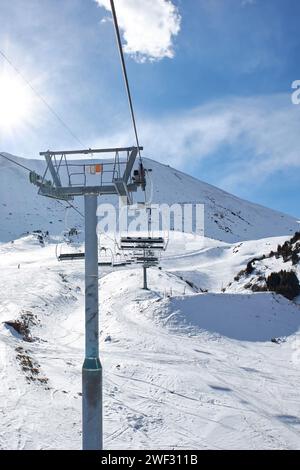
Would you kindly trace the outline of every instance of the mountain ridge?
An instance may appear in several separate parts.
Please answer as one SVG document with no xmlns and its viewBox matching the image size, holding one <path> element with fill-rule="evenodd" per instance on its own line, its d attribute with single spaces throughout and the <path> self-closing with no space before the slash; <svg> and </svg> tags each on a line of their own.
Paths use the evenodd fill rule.
<svg viewBox="0 0 300 470">
<path fill-rule="evenodd" d="M 204 204 L 205 212 L 205 223 L 204 232 L 206 237 L 230 243 L 248 240 L 277 236 L 291 235 L 299 229 L 300 225 L 296 218 L 291 216 L 242 199 L 172 167 L 149 159 L 144 159 L 145 168 L 152 168 L 151 177 L 147 191 L 153 190 L 152 202 L 156 204 L 161 203 L 173 204 L 178 203 L 197 203 Z M 6 242 L 19 237 L 23 234 L 38 229 L 47 230 L 54 235 L 60 235 L 64 228 L 65 210 L 62 204 L 55 201 L 38 196 L 36 187 L 30 185 L 28 177 L 25 170 L 0 157 L 0 220 L 2 221 L 0 231 L 0 242 Z M 25 166 L 39 173 L 43 173 L 45 166 L 44 160 L 32 159 L 26 159 L 5 153 L 8 157 Z M 74 211 L 70 211 L 68 218 L 68 223 L 82 227 L 83 220 Z M 101 196 L 101 200 L 105 203 L 110 202 L 117 203 L 117 198 Z M 75 205 L 82 210 L 83 204 L 82 198 L 76 198 Z"/>
</svg>

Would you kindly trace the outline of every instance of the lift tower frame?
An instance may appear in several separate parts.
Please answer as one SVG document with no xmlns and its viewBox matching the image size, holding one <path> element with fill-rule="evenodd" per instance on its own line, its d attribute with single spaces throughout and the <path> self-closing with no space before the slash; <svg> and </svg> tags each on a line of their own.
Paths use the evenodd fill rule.
<svg viewBox="0 0 300 470">
<path fill-rule="evenodd" d="M 132 192 L 145 185 L 144 172 L 134 177 L 132 173 L 138 152 L 144 148 L 140 147 L 126 147 L 124 148 L 76 150 L 72 151 L 53 151 L 41 152 L 40 155 L 45 157 L 47 166 L 44 175 L 41 176 L 34 172 L 30 172 L 30 182 L 36 185 L 39 189 L 39 194 L 47 197 L 66 201 L 73 200 L 75 196 L 84 196 L 85 236 L 85 357 L 82 370 L 82 444 L 84 450 L 103 450 L 103 417 L 102 368 L 99 353 L 99 311 L 98 260 L 97 211 L 97 197 L 105 194 L 118 195 L 129 204 L 132 202 Z M 102 161 L 98 163 L 94 160 L 84 163 L 76 161 L 68 162 L 68 157 L 78 155 L 92 155 L 102 153 L 115 153 L 114 161 Z M 128 157 L 121 161 L 119 154 L 125 152 Z"/>
<path fill-rule="evenodd" d="M 159 263 L 159 258 L 158 253 L 166 250 L 167 245 L 163 237 L 153 237 L 149 234 L 148 236 L 127 236 L 121 237 L 120 246 L 123 251 L 129 251 L 132 253 L 133 261 L 137 264 L 143 265 L 143 289 L 148 291 L 147 274 L 147 270 L 148 268 L 157 266 Z"/>
</svg>

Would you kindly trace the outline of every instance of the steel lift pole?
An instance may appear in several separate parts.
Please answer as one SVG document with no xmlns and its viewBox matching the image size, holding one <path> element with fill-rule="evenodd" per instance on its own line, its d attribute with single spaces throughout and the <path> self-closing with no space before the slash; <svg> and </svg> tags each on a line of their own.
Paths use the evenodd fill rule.
<svg viewBox="0 0 300 470">
<path fill-rule="evenodd" d="M 85 358 L 82 371 L 82 411 L 83 415 L 82 428 L 83 450 L 102 450 L 103 446 L 103 413 L 102 390 L 102 368 L 99 356 L 99 315 L 98 282 L 98 248 L 97 225 L 97 195 L 84 195 L 85 207 Z"/>
<path fill-rule="evenodd" d="M 144 290 L 148 290 L 147 281 L 147 268 L 144 264 L 143 267 L 143 288 Z"/>
<path fill-rule="evenodd" d="M 40 153 L 46 158 L 47 167 L 43 177 L 34 172 L 30 172 L 30 182 L 39 188 L 39 194 L 48 197 L 68 201 L 73 200 L 75 196 L 84 196 L 85 202 L 85 358 L 82 370 L 82 409 L 83 417 L 82 432 L 83 450 L 103 450 L 103 423 L 102 368 L 99 356 L 99 319 L 98 264 L 97 213 L 97 195 L 112 194 L 126 199 L 129 204 L 131 203 L 131 193 L 141 187 L 145 192 L 145 171 L 142 164 L 141 153 L 133 107 L 126 68 L 114 2 L 110 0 L 120 56 L 137 146 L 118 149 L 96 149 L 97 153 L 126 151 L 131 153 L 127 156 L 126 167 L 123 175 L 113 173 L 110 183 L 101 181 L 100 185 L 87 185 L 85 167 L 82 173 L 85 178 L 82 185 L 72 184 L 66 157 L 75 154 L 83 154 L 88 155 L 94 153 L 92 149 L 57 152 L 49 151 Z M 65 185 L 61 179 L 59 173 L 64 158 L 69 180 Z M 131 175 L 137 155 L 139 153 L 140 163 L 140 175 Z M 53 181 L 48 181 L 44 178 L 49 170 Z M 56 155 L 61 155 L 60 163 L 56 164 Z"/>
</svg>

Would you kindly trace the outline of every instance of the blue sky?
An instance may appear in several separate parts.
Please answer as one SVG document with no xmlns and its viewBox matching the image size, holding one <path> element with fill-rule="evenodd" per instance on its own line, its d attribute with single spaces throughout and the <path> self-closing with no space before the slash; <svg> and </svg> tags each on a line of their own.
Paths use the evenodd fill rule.
<svg viewBox="0 0 300 470">
<path fill-rule="evenodd" d="M 299 0 L 172 0 L 173 6 L 165 0 L 115 0 L 127 51 L 126 58 L 141 141 L 145 147 L 144 155 L 171 165 L 239 196 L 300 217 L 300 107 L 291 102 L 291 83 L 300 78 L 299 62 L 300 40 L 299 30 L 300 4 Z M 131 145 L 134 141 L 112 24 L 107 10 L 99 6 L 108 0 L 67 0 L 0 0 L 0 48 L 63 119 L 86 146 Z M 30 113 L 8 131 L 0 128 L 0 150 L 27 157 L 37 156 L 39 151 L 51 148 L 76 148 L 80 146 L 32 93 Z M 0 74 L 15 75 L 9 66 L 0 57 Z M 132 16 L 126 14 L 126 1 L 130 4 Z M 131 36 L 132 28 L 137 28 L 136 37 Z"/>
</svg>

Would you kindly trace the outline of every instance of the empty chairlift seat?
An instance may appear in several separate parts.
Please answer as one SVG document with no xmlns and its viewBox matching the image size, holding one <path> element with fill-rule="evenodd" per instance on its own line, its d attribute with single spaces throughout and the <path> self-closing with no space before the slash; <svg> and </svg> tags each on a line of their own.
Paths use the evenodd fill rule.
<svg viewBox="0 0 300 470">
<path fill-rule="evenodd" d="M 161 250 L 161 251 L 165 250 L 165 241 L 163 237 L 131 237 L 121 237 L 120 244 L 122 250 L 139 250 L 137 249 L 146 250 L 150 249 L 153 250 Z"/>
<path fill-rule="evenodd" d="M 75 253 L 63 253 L 59 255 L 58 256 L 58 260 L 61 261 L 65 261 L 80 260 L 85 258 L 85 253 L 73 252 Z"/>
</svg>

